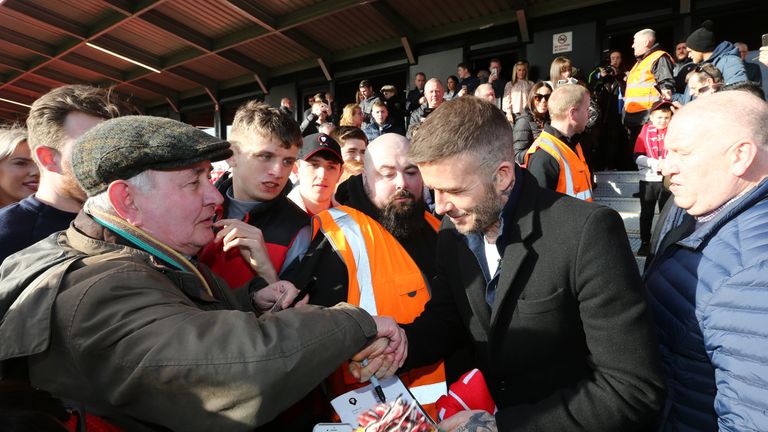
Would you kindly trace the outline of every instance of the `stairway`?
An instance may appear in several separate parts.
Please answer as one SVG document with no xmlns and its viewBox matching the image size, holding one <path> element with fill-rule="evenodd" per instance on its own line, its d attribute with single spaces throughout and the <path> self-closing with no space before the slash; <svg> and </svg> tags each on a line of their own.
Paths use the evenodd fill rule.
<svg viewBox="0 0 768 432">
<path fill-rule="evenodd" d="M 593 190 L 593 198 L 595 202 L 611 207 L 619 213 L 623 219 L 633 253 L 637 251 L 641 243 L 640 238 L 639 226 L 640 200 L 632 195 L 639 191 L 639 180 L 637 171 L 604 171 L 594 173 L 595 186 Z M 645 264 L 645 257 L 635 257 L 641 273 Z M 658 214 L 658 207 L 654 219 L 654 224 L 656 223 Z"/>
</svg>

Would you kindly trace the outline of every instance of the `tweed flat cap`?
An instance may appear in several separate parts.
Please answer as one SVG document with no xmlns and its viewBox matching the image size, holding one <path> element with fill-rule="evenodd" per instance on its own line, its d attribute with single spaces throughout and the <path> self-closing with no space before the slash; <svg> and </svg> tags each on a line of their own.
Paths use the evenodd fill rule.
<svg viewBox="0 0 768 432">
<path fill-rule="evenodd" d="M 75 143 L 72 156 L 72 166 L 75 177 L 89 197 L 105 191 L 111 182 L 120 179 L 128 179 L 149 169 L 162 170 L 181 169 L 202 161 L 218 161 L 230 157 L 232 153 L 228 142 L 212 136 L 190 125 L 166 118 L 150 116 L 125 116 L 108 120 L 98 125 L 81 136 Z"/>
</svg>

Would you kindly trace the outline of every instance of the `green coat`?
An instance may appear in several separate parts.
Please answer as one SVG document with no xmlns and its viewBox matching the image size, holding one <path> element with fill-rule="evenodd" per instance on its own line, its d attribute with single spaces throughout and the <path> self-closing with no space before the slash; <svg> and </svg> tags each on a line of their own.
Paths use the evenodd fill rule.
<svg viewBox="0 0 768 432">
<path fill-rule="evenodd" d="M 122 240 L 81 212 L 69 230 L 57 233 L 7 259 L 0 270 L 0 360 L 27 357 L 30 383 L 60 398 L 84 403 L 90 412 L 106 417 L 115 424 L 132 431 L 151 430 L 157 425 L 179 431 L 246 430 L 264 424 L 309 392 L 344 361 L 360 350 L 376 333 L 376 325 L 365 311 L 343 303 L 329 309 L 309 306 L 260 316 L 251 307 L 249 291 L 264 286 L 263 280 L 233 291 L 203 268 L 216 298 L 210 297 L 192 274 L 171 269 L 144 252 L 122 244 Z"/>
</svg>

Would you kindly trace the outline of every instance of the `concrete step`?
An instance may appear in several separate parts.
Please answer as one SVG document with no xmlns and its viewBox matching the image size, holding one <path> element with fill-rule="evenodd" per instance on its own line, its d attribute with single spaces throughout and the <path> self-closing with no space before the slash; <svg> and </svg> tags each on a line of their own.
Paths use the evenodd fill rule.
<svg viewBox="0 0 768 432">
<path fill-rule="evenodd" d="M 602 197 L 611 198 L 632 198 L 634 193 L 635 194 L 639 192 L 639 183 L 637 182 L 630 183 L 620 182 L 613 180 L 604 180 L 594 184 L 593 191 L 593 197 L 598 198 Z"/>
<path fill-rule="evenodd" d="M 595 202 L 612 208 L 620 213 L 635 213 L 639 214 L 640 210 L 640 202 L 639 198 L 611 197 L 596 197 Z"/>
<path fill-rule="evenodd" d="M 639 180 L 639 176 L 637 171 L 601 171 L 593 173 L 594 179 L 598 183 L 605 181 L 611 181 L 619 183 L 637 183 Z"/>
</svg>

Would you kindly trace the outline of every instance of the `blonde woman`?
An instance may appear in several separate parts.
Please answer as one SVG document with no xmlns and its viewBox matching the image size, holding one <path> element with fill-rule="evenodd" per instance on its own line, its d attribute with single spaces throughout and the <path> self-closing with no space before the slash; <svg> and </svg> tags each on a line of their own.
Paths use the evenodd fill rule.
<svg viewBox="0 0 768 432">
<path fill-rule="evenodd" d="M 340 121 L 340 126 L 352 126 L 357 128 L 361 128 L 364 118 L 363 112 L 361 108 L 358 104 L 348 104 L 344 107 Z"/>
<path fill-rule="evenodd" d="M 529 94 L 534 84 L 532 81 L 528 80 L 528 61 L 522 60 L 515 63 L 512 81 L 507 83 L 504 90 L 502 105 L 502 110 L 506 113 L 509 119 L 510 115 L 517 117 L 524 112 L 528 102 Z"/>
<path fill-rule="evenodd" d="M 30 148 L 27 143 L 27 129 L 17 126 L 0 128 L 0 208 L 10 205 L 23 199 L 37 191 L 39 180 L 39 171 L 31 156 Z"/>
</svg>

